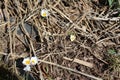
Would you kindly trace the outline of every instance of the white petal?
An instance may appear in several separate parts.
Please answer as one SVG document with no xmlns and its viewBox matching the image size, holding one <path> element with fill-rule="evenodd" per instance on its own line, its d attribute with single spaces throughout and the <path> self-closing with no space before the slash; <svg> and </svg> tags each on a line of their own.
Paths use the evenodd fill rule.
<svg viewBox="0 0 120 80">
<path fill-rule="evenodd" d="M 30 63 L 32 64 L 30 65 L 36 65 L 38 62 L 38 58 L 36 57 L 31 57 Z"/>
<path fill-rule="evenodd" d="M 31 69 L 29 65 L 26 66 L 26 68 L 25 66 L 23 70 L 26 71 L 31 71 Z"/>
<path fill-rule="evenodd" d="M 21 62 L 25 65 L 30 65 L 30 58 L 26 57 L 28 58 L 23 58 L 25 59 Z"/>
<path fill-rule="evenodd" d="M 76 37 L 75 35 L 70 35 L 70 40 L 73 41 L 77 38 Z"/>
<path fill-rule="evenodd" d="M 87 29 L 87 27 L 86 26 L 82 26 L 82 29 L 85 33 Z"/>
</svg>

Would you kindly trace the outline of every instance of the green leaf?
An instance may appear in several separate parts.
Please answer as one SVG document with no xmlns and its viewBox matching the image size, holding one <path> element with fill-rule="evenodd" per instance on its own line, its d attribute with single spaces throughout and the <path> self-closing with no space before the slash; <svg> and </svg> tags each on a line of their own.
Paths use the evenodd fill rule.
<svg viewBox="0 0 120 80">
<path fill-rule="evenodd" d="M 114 1 L 115 0 L 108 0 L 109 6 L 113 6 L 112 5 Z"/>
<path fill-rule="evenodd" d="M 118 3 L 120 7 L 120 0 L 118 0 Z"/>
<path fill-rule="evenodd" d="M 109 49 L 108 52 L 110 54 L 116 54 L 116 51 L 113 49 Z"/>
<path fill-rule="evenodd" d="M 120 13 L 118 16 L 120 17 Z"/>
</svg>

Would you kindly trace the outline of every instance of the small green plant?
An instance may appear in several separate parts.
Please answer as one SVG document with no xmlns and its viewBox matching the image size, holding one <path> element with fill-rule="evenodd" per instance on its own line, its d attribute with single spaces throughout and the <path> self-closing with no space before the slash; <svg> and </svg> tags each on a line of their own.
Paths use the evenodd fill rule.
<svg viewBox="0 0 120 80">
<path fill-rule="evenodd" d="M 115 0 L 108 0 L 109 6 L 112 6 L 113 2 L 115 2 Z"/>
<path fill-rule="evenodd" d="M 116 51 L 114 49 L 110 49 L 106 52 L 108 52 L 108 54 L 116 54 Z"/>
<path fill-rule="evenodd" d="M 120 63 L 119 65 L 120 61 L 120 56 L 113 56 L 113 55 L 107 58 L 110 58 L 108 60 L 110 64 L 109 67 L 110 65 L 110 69 L 111 69 L 115 72 L 120 72 Z"/>
<path fill-rule="evenodd" d="M 110 7 L 117 6 L 114 8 L 120 8 L 120 0 L 108 0 L 108 3 Z"/>
</svg>

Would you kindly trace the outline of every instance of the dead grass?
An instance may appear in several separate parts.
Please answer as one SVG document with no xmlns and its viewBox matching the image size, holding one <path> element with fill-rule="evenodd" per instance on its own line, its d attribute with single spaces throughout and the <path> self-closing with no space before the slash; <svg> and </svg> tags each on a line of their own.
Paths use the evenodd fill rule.
<svg viewBox="0 0 120 80">
<path fill-rule="evenodd" d="M 0 7 L 2 4 L 0 15 L 0 47 L 3 47 L 0 49 L 1 61 L 2 61 L 9 66 L 9 68 L 12 72 L 18 76 L 20 76 L 25 80 L 26 80 L 24 74 L 28 74 L 28 79 L 31 77 L 32 80 L 89 80 L 103 80 L 101 79 L 110 80 L 120 80 L 120 66 L 119 62 L 120 46 L 120 17 L 111 16 L 109 7 L 105 4 L 102 3 L 97 0 L 87 1 L 89 0 L 4 0 L 0 2 Z M 32 71 L 27 73 L 23 71 L 22 59 L 28 56 L 37 56 L 40 60 L 37 66 L 32 67 Z M 41 17 L 40 12 L 43 9 L 47 9 L 49 12 L 49 16 L 45 18 Z M 70 41 L 70 35 L 73 34 L 77 37 L 74 41 Z M 112 50 L 110 49 L 115 50 L 115 54 L 109 54 L 108 50 Z"/>
</svg>

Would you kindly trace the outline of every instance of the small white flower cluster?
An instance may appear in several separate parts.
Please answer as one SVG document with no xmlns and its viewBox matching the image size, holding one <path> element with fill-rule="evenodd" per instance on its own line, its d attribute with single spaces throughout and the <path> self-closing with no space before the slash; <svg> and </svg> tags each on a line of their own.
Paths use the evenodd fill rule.
<svg viewBox="0 0 120 80">
<path fill-rule="evenodd" d="M 41 12 L 41 16 L 43 17 L 47 17 L 49 14 L 47 9 L 42 9 Z"/>
<path fill-rule="evenodd" d="M 31 71 L 31 69 L 30 65 L 36 65 L 38 62 L 38 58 L 36 57 L 30 57 L 32 58 L 26 57 L 28 58 L 24 58 L 22 62 L 25 66 L 26 64 L 26 66 L 23 70 L 27 71 Z"/>
</svg>

